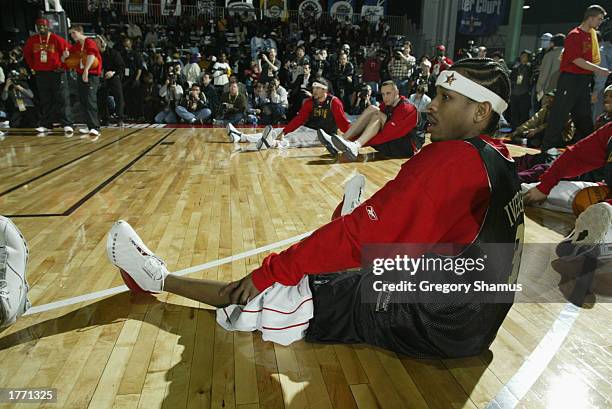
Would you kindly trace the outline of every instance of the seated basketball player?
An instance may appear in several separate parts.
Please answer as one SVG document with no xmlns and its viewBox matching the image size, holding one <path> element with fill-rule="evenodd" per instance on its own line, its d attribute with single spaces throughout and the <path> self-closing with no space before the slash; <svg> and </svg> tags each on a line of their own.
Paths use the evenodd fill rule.
<svg viewBox="0 0 612 409">
<path fill-rule="evenodd" d="M 337 150 L 341 151 L 347 159 L 354 161 L 358 157 L 360 147 L 370 146 L 389 157 L 407 158 L 412 156 L 417 149 L 414 133 L 418 118 L 418 113 L 415 107 L 404 97 L 400 96 L 398 88 L 393 81 L 388 81 L 382 84 L 381 91 L 383 103 L 379 108 L 372 105 L 363 112 L 342 137 L 330 133 L 324 129 L 319 130 L 319 137 L 321 141 L 332 154 Z"/>
<path fill-rule="evenodd" d="M 367 243 L 456 243 L 476 249 L 483 243 L 511 243 L 522 240 L 523 216 L 519 183 L 513 161 L 503 143 L 490 137 L 496 128 L 501 114 L 507 107 L 510 84 L 505 68 L 490 59 L 464 59 L 439 75 L 437 82 L 437 93 L 428 110 L 432 143 L 424 147 L 418 155 L 403 164 L 397 176 L 349 214 L 335 219 L 281 253 L 269 255 L 260 267 L 240 280 L 231 283 L 185 278 L 170 274 L 163 262 L 149 250 L 126 222 L 117 222 L 109 234 L 108 248 L 110 261 L 117 266 L 130 287 L 156 293 L 166 291 L 218 307 L 234 304 L 248 305 L 236 309 L 218 308 L 217 321 L 226 328 L 244 330 L 261 329 L 268 331 L 308 327 L 305 333 L 306 339 L 313 342 L 368 343 L 411 356 L 457 357 L 478 354 L 492 342 L 511 305 L 479 302 L 467 304 L 390 304 L 382 309 L 361 301 L 362 282 L 371 278 L 372 274 L 353 271 L 326 276 L 336 278 L 325 280 L 326 274 L 360 267 L 362 246 Z M 280 327 L 280 321 L 262 322 L 265 317 L 263 310 L 284 311 L 289 315 L 298 311 L 294 324 Z M 513 281 L 513 261 L 507 259 L 503 264 L 504 280 Z M 314 314 L 299 311 L 306 302 L 314 303 Z M 249 324 L 232 326 L 227 323 L 238 322 L 246 316 Z M 263 297 L 263 304 L 248 308 Z M 512 205 L 513 212 L 506 211 Z"/>
<path fill-rule="evenodd" d="M 375 304 L 362 302 L 361 293 L 373 274 L 360 271 L 346 271 L 360 267 L 363 246 L 368 243 L 426 243 L 431 246 L 441 243 L 464 244 L 468 250 L 481 251 L 483 243 L 513 243 L 522 241 L 523 217 L 519 182 L 514 165 L 503 143 L 491 138 L 509 98 L 510 84 L 505 68 L 490 59 L 464 59 L 439 75 L 436 84 L 438 94 L 427 109 L 432 143 L 424 147 L 417 156 L 403 164 L 397 176 L 350 213 L 335 219 L 281 253 L 269 255 L 260 267 L 240 280 L 231 283 L 185 278 L 171 274 L 161 259 L 152 253 L 126 222 L 117 222 L 110 231 L 107 246 L 110 262 L 119 267 L 128 287 L 156 293 L 166 291 L 217 307 L 217 320 L 225 328 L 236 330 L 262 329 L 269 332 L 308 327 L 304 332 L 294 334 L 313 342 L 367 343 L 415 357 L 455 357 L 475 355 L 486 349 L 493 339 L 512 304 L 472 302 L 460 304 L 400 303 Z M 513 283 L 520 259 L 520 246 L 513 258 L 504 257 L 501 272 L 505 280 Z M 281 318 L 268 318 L 265 312 L 280 312 Z M 247 308 L 257 302 L 265 308 Z M 297 339 L 288 335 L 282 342 Z M 286 323 L 294 315 L 293 324 Z M 248 305 L 244 309 L 234 304 Z"/>
<path fill-rule="evenodd" d="M 240 132 L 232 125 L 228 124 L 228 136 L 231 142 L 257 142 L 257 149 L 264 147 L 271 148 L 281 147 L 286 148 L 321 146 L 317 136 L 317 129 L 323 129 L 330 133 L 336 133 L 339 128 L 344 133 L 348 128 L 350 123 L 347 118 L 341 101 L 336 97 L 328 93 L 328 83 L 325 79 L 319 78 L 312 84 L 312 98 L 306 99 L 298 113 L 285 128 L 273 130 L 271 126 L 267 126 L 263 133 L 249 134 Z"/>
<path fill-rule="evenodd" d="M 530 189 L 525 195 L 525 203 L 528 204 L 544 202 L 548 197 L 552 189 L 563 179 L 573 178 L 599 169 L 608 188 L 608 195 L 606 200 L 600 203 L 595 203 L 588 207 L 577 219 L 574 232 L 567 240 L 571 239 L 573 243 L 582 242 L 591 244 L 600 243 L 612 243 L 612 126 L 612 122 L 609 122 L 593 133 L 572 146 L 568 146 L 567 150 L 561 155 L 541 177 L 541 182 L 536 186 Z M 606 103 L 611 112 L 612 98 L 608 98 Z"/>
</svg>

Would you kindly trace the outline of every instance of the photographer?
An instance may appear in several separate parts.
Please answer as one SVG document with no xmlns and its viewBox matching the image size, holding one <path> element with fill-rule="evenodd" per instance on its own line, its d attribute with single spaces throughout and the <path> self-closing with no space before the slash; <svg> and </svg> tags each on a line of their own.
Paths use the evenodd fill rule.
<svg viewBox="0 0 612 409">
<path fill-rule="evenodd" d="M 238 84 L 236 83 L 231 83 L 227 93 L 223 94 L 221 101 L 222 104 L 221 119 L 234 125 L 241 123 L 244 119 L 247 108 L 247 100 L 245 96 L 239 93 Z"/>
<path fill-rule="evenodd" d="M 409 82 L 414 68 L 416 64 L 416 60 L 414 56 L 410 55 L 412 45 L 410 41 L 405 41 L 403 47 L 394 51 L 388 64 L 388 71 L 391 78 L 396 84 L 400 92 L 400 95 L 407 96 L 409 95 Z"/>
<path fill-rule="evenodd" d="M 13 128 L 32 128 L 38 125 L 39 120 L 38 113 L 33 100 L 34 94 L 18 71 L 12 70 L 9 74 L 3 91 L 1 95 L 2 100 L 6 102 L 10 114 L 9 125 Z"/>
<path fill-rule="evenodd" d="M 108 102 L 109 96 L 112 96 L 115 102 L 115 111 L 117 115 L 118 126 L 123 126 L 124 116 L 124 97 L 122 85 L 122 78 L 125 71 L 125 64 L 120 53 L 116 50 L 108 46 L 105 38 L 99 35 L 95 39 L 97 45 L 101 52 L 103 65 L 103 80 L 97 94 L 98 106 L 101 123 L 108 126 L 109 120 L 109 106 Z"/>
<path fill-rule="evenodd" d="M 351 108 L 351 95 L 353 91 L 353 80 L 354 68 L 352 63 L 348 62 L 348 57 L 346 53 L 341 53 L 338 58 L 338 63 L 333 67 L 332 76 L 332 80 L 334 88 L 337 97 L 340 98 L 344 105 L 346 111 L 350 112 Z"/>
<path fill-rule="evenodd" d="M 286 119 L 286 115 L 288 106 L 288 92 L 280 85 L 280 81 L 278 79 L 274 79 L 269 83 L 267 85 L 267 93 L 269 101 L 268 103 L 263 105 L 261 118 L 262 124 L 267 125 L 276 124 L 283 119 Z"/>
<path fill-rule="evenodd" d="M 178 120 L 175 111 L 177 105 L 184 93 L 183 88 L 180 84 L 177 83 L 177 79 L 180 71 L 176 71 L 175 67 L 171 66 L 169 69 L 168 76 L 164 84 L 161 88 L 159 92 L 160 97 L 162 98 L 166 105 L 165 109 L 157 114 L 155 117 L 155 122 L 169 124 L 177 123 Z"/>
<path fill-rule="evenodd" d="M 312 73 L 315 78 L 330 78 L 330 65 L 327 59 L 328 55 L 326 49 L 319 49 L 314 56 L 314 60 L 312 64 Z"/>
<path fill-rule="evenodd" d="M 53 126 L 54 119 L 58 119 L 67 135 L 73 133 L 72 115 L 70 106 L 68 85 L 66 73 L 62 66 L 61 56 L 69 46 L 68 42 L 61 37 L 49 31 L 49 21 L 42 18 L 36 20 L 37 34 L 30 37 L 24 45 L 23 56 L 28 66 L 36 72 L 36 82 L 42 122 L 42 126 L 36 129 L 39 133 L 49 132 Z"/>
<path fill-rule="evenodd" d="M 212 84 L 210 74 L 203 72 L 201 79 L 201 90 L 205 95 L 206 99 L 210 102 L 209 103 L 210 108 L 214 114 L 220 111 L 220 104 L 219 95 L 215 88 Z"/>
<path fill-rule="evenodd" d="M 266 83 L 270 82 L 273 78 L 277 77 L 282 65 L 280 60 L 277 59 L 277 52 L 276 48 L 269 48 L 267 56 L 266 53 L 261 53 L 259 57 L 258 62 L 261 74 L 260 75 L 260 82 Z"/>
<path fill-rule="evenodd" d="M 145 121 L 151 123 L 155 122 L 155 115 L 159 112 L 161 100 L 159 95 L 161 86 L 154 80 L 154 75 L 150 72 L 145 72 L 142 77 L 142 86 L 143 110 L 143 114 Z"/>
<path fill-rule="evenodd" d="M 180 103 L 176 108 L 176 114 L 186 122 L 192 124 L 196 123 L 198 121 L 202 124 L 211 117 L 212 111 L 208 100 L 203 92 L 201 92 L 200 85 L 196 83 L 192 84 L 192 85 L 189 93 L 183 96 Z"/>
<path fill-rule="evenodd" d="M 368 107 L 372 105 L 378 107 L 378 103 L 372 95 L 372 87 L 368 84 L 364 84 L 359 91 L 352 111 L 352 115 L 360 116 Z"/>
</svg>

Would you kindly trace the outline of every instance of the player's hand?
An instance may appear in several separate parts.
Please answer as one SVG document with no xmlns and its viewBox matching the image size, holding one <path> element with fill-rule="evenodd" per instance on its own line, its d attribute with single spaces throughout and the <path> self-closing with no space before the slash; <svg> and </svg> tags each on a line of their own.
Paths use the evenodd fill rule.
<svg viewBox="0 0 612 409">
<path fill-rule="evenodd" d="M 86 71 L 84 71 L 82 75 L 82 80 L 84 83 L 88 83 L 88 72 Z"/>
<path fill-rule="evenodd" d="M 598 99 L 598 96 L 596 92 L 593 92 L 591 95 L 591 102 L 592 104 L 596 104 Z"/>
<path fill-rule="evenodd" d="M 252 273 L 246 276 L 239 281 L 235 281 L 222 288 L 218 295 L 225 296 L 229 295 L 230 301 L 231 304 L 246 305 L 251 300 L 257 296 L 260 292 L 254 285 L 252 279 Z"/>
<path fill-rule="evenodd" d="M 70 53 L 68 50 L 64 50 L 62 54 L 62 59 L 65 59 L 69 57 Z"/>
<path fill-rule="evenodd" d="M 528 205 L 530 204 L 537 203 L 541 203 L 546 200 L 548 195 L 545 194 L 540 191 L 537 187 L 533 187 L 529 191 L 528 190 L 524 196 L 524 203 Z"/>
<path fill-rule="evenodd" d="M 108 79 L 112 78 L 115 74 L 115 71 L 107 71 L 105 74 L 105 78 Z"/>
</svg>

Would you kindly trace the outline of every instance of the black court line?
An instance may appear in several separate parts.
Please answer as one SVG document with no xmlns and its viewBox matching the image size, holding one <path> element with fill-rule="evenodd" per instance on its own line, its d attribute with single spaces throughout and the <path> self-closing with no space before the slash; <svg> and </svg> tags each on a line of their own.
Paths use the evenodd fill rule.
<svg viewBox="0 0 612 409">
<path fill-rule="evenodd" d="M 120 141 L 140 130 L 135 130 L 119 138 L 83 155 L 46 172 L 38 176 L 34 177 L 11 188 L 0 193 L 0 197 L 10 193 L 24 186 L 48 175 L 71 164 L 92 154 L 100 150 L 105 148 L 110 145 Z"/>
<path fill-rule="evenodd" d="M 176 128 L 171 130 L 154 144 L 146 149 L 134 159 L 95 188 L 63 213 L 43 214 L 15 215 L 5 215 L 5 217 L 12 218 L 41 217 L 63 217 L 71 215 L 76 210 L 89 200 L 92 197 L 109 184 L 146 155 L 146 154 L 159 145 L 168 137 L 179 128 Z M 142 129 L 137 129 L 138 131 Z"/>
</svg>

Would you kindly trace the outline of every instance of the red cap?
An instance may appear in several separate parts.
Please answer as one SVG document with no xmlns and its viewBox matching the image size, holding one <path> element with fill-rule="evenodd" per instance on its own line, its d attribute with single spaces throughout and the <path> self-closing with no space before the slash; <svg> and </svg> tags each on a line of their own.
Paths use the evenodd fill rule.
<svg viewBox="0 0 612 409">
<path fill-rule="evenodd" d="M 43 25 L 48 27 L 49 25 L 49 20 L 48 20 L 44 18 L 40 18 L 36 20 L 35 24 L 36 26 Z"/>
<path fill-rule="evenodd" d="M 436 49 L 441 51 L 445 51 L 445 46 L 443 45 L 438 45 L 436 48 Z"/>
</svg>

